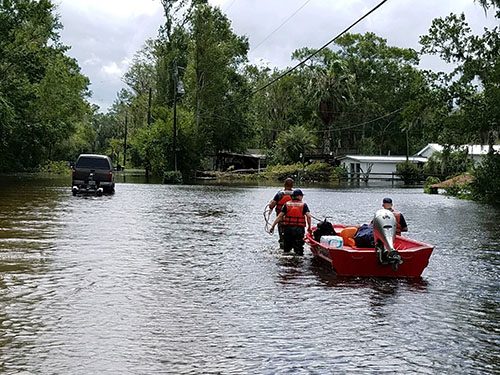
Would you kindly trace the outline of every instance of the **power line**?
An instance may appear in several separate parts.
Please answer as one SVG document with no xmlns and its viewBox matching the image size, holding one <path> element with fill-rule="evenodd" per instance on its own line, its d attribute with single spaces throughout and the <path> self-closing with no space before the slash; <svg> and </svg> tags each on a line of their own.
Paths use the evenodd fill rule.
<svg viewBox="0 0 500 375">
<path fill-rule="evenodd" d="M 224 11 L 225 14 L 234 4 L 237 0 L 233 0 Z"/>
<path fill-rule="evenodd" d="M 331 130 L 336 131 L 346 130 L 351 129 L 369 124 L 380 120 L 390 116 L 399 112 L 403 110 L 403 107 L 398 109 L 374 119 L 352 125 L 349 125 L 344 127 L 331 129 Z M 213 113 L 209 115 L 211 115 L 217 118 L 242 125 L 248 126 L 250 125 L 246 122 L 241 121 L 226 117 Z M 321 133 L 325 130 L 309 130 L 309 132 L 314 133 Z M 283 129 L 266 129 L 272 131 L 283 131 Z M 344 112 L 347 113 L 353 113 L 351 112 Z"/>
<path fill-rule="evenodd" d="M 287 18 L 276 28 L 255 46 L 250 52 L 254 52 L 266 41 L 276 32 L 283 26 L 292 18 L 303 8 L 312 0 L 307 0 L 293 13 Z"/>
<path fill-rule="evenodd" d="M 359 18 L 354 22 L 325 44 L 324 45 L 297 64 L 266 84 L 254 90 L 248 95 L 248 99 L 260 91 L 261 91 L 272 85 L 301 66 L 324 49 L 343 35 L 379 8 L 389 0 L 383 0 L 368 12 Z M 225 108 L 242 100 L 247 98 L 243 98 L 232 102 L 215 109 L 218 110 Z M 212 110 L 211 112 L 207 111 L 198 114 L 198 116 L 204 114 L 213 114 L 216 110 Z"/>
<path fill-rule="evenodd" d="M 389 0 L 383 0 L 377 5 L 368 12 L 342 31 L 336 36 L 329 41 L 317 50 L 308 56 L 293 67 L 289 69 L 268 83 L 252 92 L 251 95 L 252 96 L 258 92 L 261 91 L 275 83 L 301 66 L 328 46 L 339 38 L 372 13 L 379 8 Z"/>
</svg>

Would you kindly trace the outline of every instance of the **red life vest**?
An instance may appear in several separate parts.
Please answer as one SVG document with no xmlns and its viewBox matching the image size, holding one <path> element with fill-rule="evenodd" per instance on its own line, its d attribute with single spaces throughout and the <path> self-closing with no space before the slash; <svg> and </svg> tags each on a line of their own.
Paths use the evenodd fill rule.
<svg viewBox="0 0 500 375">
<path fill-rule="evenodd" d="M 291 195 L 293 192 L 294 191 L 290 191 L 284 190 L 280 192 L 281 196 L 281 198 L 277 203 L 275 207 L 276 213 L 277 215 L 281 212 L 283 205 L 287 202 L 291 200 Z"/>
<path fill-rule="evenodd" d="M 290 226 L 300 226 L 305 227 L 306 225 L 305 215 L 303 213 L 304 206 L 304 202 L 296 201 L 288 201 L 286 204 L 286 213 L 283 219 L 283 224 Z"/>
<path fill-rule="evenodd" d="M 392 213 L 394 214 L 396 221 L 396 234 L 400 235 L 401 233 L 401 222 L 400 224 L 401 217 L 401 213 L 393 210 Z"/>
</svg>

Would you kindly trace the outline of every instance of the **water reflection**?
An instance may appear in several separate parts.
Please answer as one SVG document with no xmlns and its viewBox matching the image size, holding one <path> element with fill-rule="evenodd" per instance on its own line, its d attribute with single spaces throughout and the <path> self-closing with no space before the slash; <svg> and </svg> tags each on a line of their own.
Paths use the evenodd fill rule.
<svg viewBox="0 0 500 375">
<path fill-rule="evenodd" d="M 263 233 L 262 209 L 278 187 L 240 187 L 145 184 L 126 175 L 126 183 L 118 182 L 115 195 L 72 197 L 69 178 L 0 178 L 0 371 L 7 373 L 179 373 L 427 373 L 496 374 L 500 304 L 498 238 L 500 228 L 496 218 L 500 212 L 469 202 L 422 194 L 420 190 L 373 188 L 308 187 L 305 191 L 307 202 L 316 217 L 330 216 L 334 222 L 357 224 L 366 221 L 379 206 L 381 198 L 390 194 L 409 220 L 410 236 L 437 246 L 421 279 L 339 278 L 326 263 L 313 259 L 306 246 L 305 256 L 284 255 L 276 245 L 276 238 Z"/>
</svg>

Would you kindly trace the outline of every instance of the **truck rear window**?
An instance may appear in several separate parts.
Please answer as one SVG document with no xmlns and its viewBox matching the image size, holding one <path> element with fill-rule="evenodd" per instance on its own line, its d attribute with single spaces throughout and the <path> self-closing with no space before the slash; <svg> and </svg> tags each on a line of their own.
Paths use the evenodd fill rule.
<svg viewBox="0 0 500 375">
<path fill-rule="evenodd" d="M 97 158 L 91 158 L 83 157 L 78 160 L 76 164 L 76 168 L 80 168 L 99 169 L 111 169 L 111 168 L 107 159 Z"/>
</svg>

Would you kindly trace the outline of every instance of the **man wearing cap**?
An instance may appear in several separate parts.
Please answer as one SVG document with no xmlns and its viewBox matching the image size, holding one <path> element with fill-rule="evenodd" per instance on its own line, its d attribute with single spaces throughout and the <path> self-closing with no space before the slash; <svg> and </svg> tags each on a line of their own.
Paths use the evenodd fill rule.
<svg viewBox="0 0 500 375">
<path fill-rule="evenodd" d="M 392 212 L 394 214 L 396 221 L 396 234 L 401 236 L 401 232 L 406 232 L 408 231 L 407 224 L 404 217 L 402 213 L 398 211 L 395 211 L 392 207 L 392 199 L 390 198 L 384 198 L 383 201 L 383 205 L 382 203 L 383 208 L 388 210 Z"/>
<path fill-rule="evenodd" d="M 308 231 L 311 231 L 311 218 L 310 211 L 306 203 L 302 202 L 303 194 L 300 189 L 295 189 L 292 194 L 292 200 L 285 203 L 281 211 L 272 225 L 269 232 L 272 234 L 277 223 L 283 221 L 284 231 L 284 252 L 287 253 L 293 249 L 297 255 L 303 255 L 304 237 L 306 224 L 307 222 Z"/>
<path fill-rule="evenodd" d="M 287 178 L 284 182 L 284 189 L 278 192 L 270 202 L 268 205 L 271 212 L 274 208 L 275 209 L 277 217 L 278 216 L 286 202 L 290 201 L 293 192 L 293 188 L 294 180 L 291 178 Z M 281 222 L 278 225 L 279 240 L 280 248 L 284 248 L 284 227 Z"/>
</svg>

